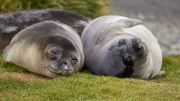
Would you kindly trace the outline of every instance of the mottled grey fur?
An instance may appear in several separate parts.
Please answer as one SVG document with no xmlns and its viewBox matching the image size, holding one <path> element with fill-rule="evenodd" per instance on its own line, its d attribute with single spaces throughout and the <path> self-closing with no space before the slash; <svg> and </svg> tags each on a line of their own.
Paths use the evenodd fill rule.
<svg viewBox="0 0 180 101">
<path fill-rule="evenodd" d="M 3 63 L 7 62 L 11 62 L 24 68 L 32 72 L 36 73 L 52 78 L 56 77 L 60 75 L 64 75 L 71 74 L 82 69 L 83 67 L 84 61 L 84 57 L 82 43 L 80 38 L 78 34 L 70 27 L 64 24 L 62 24 L 50 21 L 44 21 L 46 22 L 41 22 L 28 27 L 24 29 L 14 36 L 12 40 L 8 46 L 5 49 L 3 53 Z"/>
<path fill-rule="evenodd" d="M 83 44 L 85 59 L 85 68 L 89 70 L 92 73 L 96 75 L 104 75 L 120 77 L 129 77 L 143 79 L 151 79 L 155 76 L 164 72 L 160 72 L 160 71 L 162 63 L 162 54 L 161 50 L 157 41 L 151 32 L 146 28 L 142 25 L 142 21 L 135 19 L 130 19 L 125 17 L 119 16 L 115 16 L 111 15 L 113 16 L 103 16 L 95 19 L 88 24 L 85 28 L 82 34 L 81 39 Z"/>
<path fill-rule="evenodd" d="M 63 23 L 68 25 L 71 27 L 81 36 L 82 32 L 84 28 L 91 20 L 88 18 L 81 15 L 64 10 L 54 9 L 42 9 L 38 10 L 32 10 L 16 12 L 12 13 L 2 14 L 0 16 L 0 51 L 2 51 L 9 43 L 13 37 L 15 35 L 20 31 L 25 28 L 33 24 L 44 21 L 54 21 L 59 23 Z"/>
</svg>

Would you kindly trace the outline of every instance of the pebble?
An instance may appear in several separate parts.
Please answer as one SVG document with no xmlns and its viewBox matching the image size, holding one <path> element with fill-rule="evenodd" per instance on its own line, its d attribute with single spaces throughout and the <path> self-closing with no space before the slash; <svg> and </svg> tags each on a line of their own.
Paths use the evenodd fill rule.
<svg viewBox="0 0 180 101">
<path fill-rule="evenodd" d="M 171 45 L 170 48 L 172 50 L 176 50 L 180 49 L 180 47 L 177 45 Z"/>
</svg>

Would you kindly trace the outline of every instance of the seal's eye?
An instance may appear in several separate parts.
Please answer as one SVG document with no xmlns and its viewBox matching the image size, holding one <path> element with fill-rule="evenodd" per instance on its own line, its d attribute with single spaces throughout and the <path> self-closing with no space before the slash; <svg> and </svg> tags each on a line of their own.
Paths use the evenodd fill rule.
<svg viewBox="0 0 180 101">
<path fill-rule="evenodd" d="M 60 57 L 61 57 L 61 53 L 59 53 L 53 50 L 50 50 L 50 55 L 57 58 Z"/>
<path fill-rule="evenodd" d="M 126 40 L 124 39 L 120 39 L 122 40 L 119 40 L 118 44 L 121 45 L 125 45 L 126 44 Z"/>
<path fill-rule="evenodd" d="M 76 63 L 77 62 L 79 61 L 75 58 L 72 58 L 72 61 Z"/>
<path fill-rule="evenodd" d="M 131 57 L 129 57 L 125 60 L 125 64 L 128 65 L 133 65 L 133 62 Z"/>
</svg>

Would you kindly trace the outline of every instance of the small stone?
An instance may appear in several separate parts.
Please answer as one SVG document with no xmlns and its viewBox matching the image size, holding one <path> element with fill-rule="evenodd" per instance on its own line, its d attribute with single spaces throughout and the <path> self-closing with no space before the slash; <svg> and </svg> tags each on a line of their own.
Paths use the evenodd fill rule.
<svg viewBox="0 0 180 101">
<path fill-rule="evenodd" d="M 143 14 L 138 14 L 138 18 L 142 20 L 146 18 L 145 17 Z"/>
<path fill-rule="evenodd" d="M 174 50 L 179 49 L 180 49 L 180 46 L 176 45 L 172 45 L 171 47 L 170 45 L 170 49 Z"/>
<path fill-rule="evenodd" d="M 158 37 L 155 37 L 157 41 L 159 41 Z"/>
</svg>

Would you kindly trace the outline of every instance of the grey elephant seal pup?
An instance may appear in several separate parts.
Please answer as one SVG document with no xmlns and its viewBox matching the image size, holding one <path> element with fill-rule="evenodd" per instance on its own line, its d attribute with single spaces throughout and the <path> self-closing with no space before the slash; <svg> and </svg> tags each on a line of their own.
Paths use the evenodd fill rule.
<svg viewBox="0 0 180 101">
<path fill-rule="evenodd" d="M 127 17 L 108 15 L 110 16 L 103 16 L 96 19 L 95 19 L 86 26 L 82 34 L 81 38 L 83 45 L 84 49 L 85 61 L 85 68 L 89 70 L 92 73 L 96 75 L 104 75 L 120 77 L 124 78 L 125 77 L 144 79 L 151 79 L 156 75 L 164 73 L 164 71 L 160 71 L 162 63 L 162 53 L 159 45 L 157 41 L 153 35 L 147 28 L 142 25 L 142 21 L 135 19 L 125 18 Z"/>
<path fill-rule="evenodd" d="M 24 29 L 14 36 L 12 40 L 8 46 L 5 49 L 3 53 L 3 63 L 7 62 L 11 62 L 24 68 L 32 72 L 46 76 L 52 78 L 56 77 L 60 75 L 64 75 L 71 74 L 82 69 L 84 62 L 84 57 L 82 44 L 81 40 L 79 36 L 73 29 L 68 26 L 64 24 L 61 24 L 50 21 L 44 21 L 46 22 L 41 22 L 28 27 Z"/>
<path fill-rule="evenodd" d="M 16 34 L 23 29 L 33 24 L 44 21 L 53 21 L 63 23 L 71 27 L 80 35 L 81 35 L 83 30 L 85 26 L 89 23 L 90 19 L 88 18 L 75 13 L 64 10 L 54 9 L 41 9 L 39 10 L 33 10 L 23 11 L 11 13 L 4 14 L 0 14 L 0 51 L 1 51 L 8 45 L 15 34 Z"/>
</svg>

